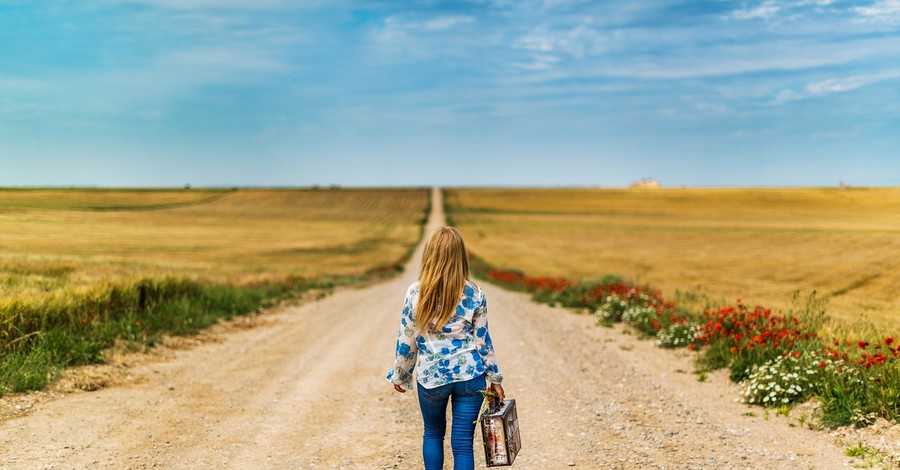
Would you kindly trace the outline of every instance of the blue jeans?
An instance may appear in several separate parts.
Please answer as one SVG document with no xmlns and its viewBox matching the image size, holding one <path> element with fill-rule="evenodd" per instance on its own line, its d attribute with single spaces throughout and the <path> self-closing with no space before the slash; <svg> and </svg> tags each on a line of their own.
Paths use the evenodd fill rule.
<svg viewBox="0 0 900 470">
<path fill-rule="evenodd" d="M 433 389 L 427 389 L 417 384 L 418 398 L 424 422 L 423 447 L 423 458 L 426 470 L 439 470 L 443 469 L 444 451 L 443 441 L 446 431 L 446 413 L 448 398 L 452 405 L 451 446 L 455 470 L 474 470 L 473 442 L 476 420 L 483 398 L 480 392 L 486 388 L 485 374 L 466 381 L 450 383 Z"/>
</svg>

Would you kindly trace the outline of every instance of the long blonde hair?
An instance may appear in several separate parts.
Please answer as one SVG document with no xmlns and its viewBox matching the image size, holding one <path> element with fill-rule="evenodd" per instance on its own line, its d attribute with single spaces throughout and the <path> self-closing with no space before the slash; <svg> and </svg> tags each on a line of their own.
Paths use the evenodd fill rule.
<svg viewBox="0 0 900 470">
<path fill-rule="evenodd" d="M 420 289 L 416 311 L 416 329 L 418 333 L 429 332 L 432 324 L 436 330 L 446 324 L 455 312 L 469 275 L 468 258 L 462 235 L 455 227 L 445 226 L 435 232 L 429 237 L 424 249 L 421 272 L 419 277 Z"/>
</svg>

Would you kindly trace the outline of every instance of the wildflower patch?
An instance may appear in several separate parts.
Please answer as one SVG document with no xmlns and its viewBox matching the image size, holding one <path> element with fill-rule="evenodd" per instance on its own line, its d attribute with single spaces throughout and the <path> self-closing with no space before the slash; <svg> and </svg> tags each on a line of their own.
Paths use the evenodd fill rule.
<svg viewBox="0 0 900 470">
<path fill-rule="evenodd" d="M 608 275 L 596 281 L 577 281 L 563 278 L 531 277 L 519 271 L 494 269 L 474 256 L 470 263 L 475 273 L 508 288 L 529 292 L 535 300 L 589 312 L 605 323 L 622 322 L 656 339 L 657 346 L 668 348 L 684 347 L 698 352 L 697 363 L 701 371 L 728 368 L 731 379 L 739 384 L 741 399 L 748 404 L 778 407 L 789 405 L 815 397 L 821 402 L 822 424 L 833 427 L 850 424 L 864 426 L 880 417 L 895 421 L 900 419 L 900 359 L 900 346 L 891 335 L 867 339 L 851 338 L 821 338 L 818 332 L 835 330 L 816 301 L 811 297 L 804 308 L 786 313 L 761 306 L 750 306 L 739 298 L 734 304 L 697 312 L 686 311 L 650 287 L 632 284 L 615 275 Z"/>
</svg>

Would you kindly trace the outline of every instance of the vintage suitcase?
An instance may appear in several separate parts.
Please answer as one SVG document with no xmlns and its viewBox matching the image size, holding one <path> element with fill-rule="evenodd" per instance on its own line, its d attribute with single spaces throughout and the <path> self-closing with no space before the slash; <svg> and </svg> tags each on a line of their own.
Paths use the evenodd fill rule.
<svg viewBox="0 0 900 470">
<path fill-rule="evenodd" d="M 481 427 L 484 446 L 486 463 L 488 467 L 499 466 L 507 466 L 512 464 L 521 446 L 518 421 L 515 400 L 506 400 L 496 409 L 491 409 L 489 413 L 484 415 L 481 420 Z"/>
</svg>

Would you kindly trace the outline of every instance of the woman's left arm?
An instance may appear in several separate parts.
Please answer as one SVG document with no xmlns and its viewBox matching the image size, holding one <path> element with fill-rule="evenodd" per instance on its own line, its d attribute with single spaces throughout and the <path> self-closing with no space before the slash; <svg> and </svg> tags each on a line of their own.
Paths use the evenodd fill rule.
<svg viewBox="0 0 900 470">
<path fill-rule="evenodd" d="M 487 317 L 487 299 L 482 295 L 482 302 L 475 310 L 473 318 L 473 323 L 475 334 L 476 349 L 486 369 L 487 380 L 493 384 L 499 384 L 503 381 L 503 376 L 500 372 L 489 331 Z"/>
</svg>

